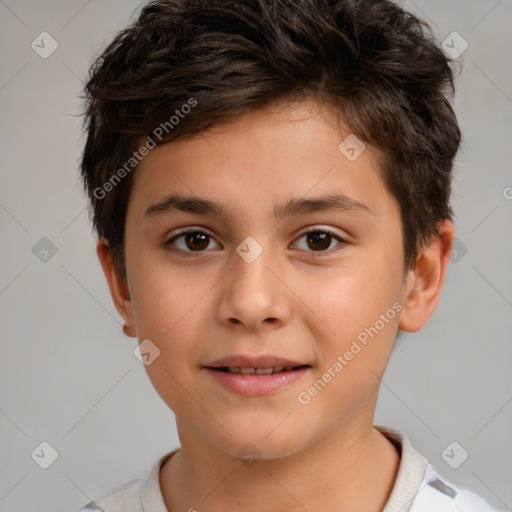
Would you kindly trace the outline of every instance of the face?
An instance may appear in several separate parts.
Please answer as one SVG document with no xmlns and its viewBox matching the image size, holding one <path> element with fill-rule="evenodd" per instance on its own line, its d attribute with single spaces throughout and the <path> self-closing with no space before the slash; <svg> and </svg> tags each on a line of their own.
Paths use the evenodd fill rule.
<svg viewBox="0 0 512 512">
<path fill-rule="evenodd" d="M 149 339 L 161 353 L 145 370 L 159 395 L 175 413 L 179 429 L 227 453 L 235 454 L 250 441 L 267 457 L 275 458 L 293 454 L 336 432 L 371 424 L 381 378 L 393 346 L 405 293 L 402 238 L 399 205 L 386 188 L 378 169 L 377 154 L 369 147 L 353 162 L 338 147 L 349 134 L 315 103 L 303 102 L 266 108 L 190 139 L 175 141 L 152 150 L 138 165 L 126 217 L 125 252 L 129 299 L 125 318 L 140 341 Z"/>
</svg>

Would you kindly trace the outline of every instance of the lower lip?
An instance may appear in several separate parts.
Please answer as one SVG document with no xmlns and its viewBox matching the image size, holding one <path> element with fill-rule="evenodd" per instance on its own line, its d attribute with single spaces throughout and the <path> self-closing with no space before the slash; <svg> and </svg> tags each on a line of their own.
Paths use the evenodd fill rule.
<svg viewBox="0 0 512 512">
<path fill-rule="evenodd" d="M 310 367 L 302 367 L 296 370 L 292 370 L 273 374 L 264 375 L 233 373 L 214 370 L 210 368 L 205 368 L 210 375 L 218 382 L 230 390 L 245 396 L 260 396 L 273 394 L 298 381 Z"/>
</svg>

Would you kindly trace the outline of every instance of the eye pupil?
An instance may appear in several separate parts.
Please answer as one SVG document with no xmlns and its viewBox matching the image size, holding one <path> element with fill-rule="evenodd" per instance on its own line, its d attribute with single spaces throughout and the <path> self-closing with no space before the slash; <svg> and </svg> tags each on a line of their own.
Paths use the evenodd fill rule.
<svg viewBox="0 0 512 512">
<path fill-rule="evenodd" d="M 209 236 L 205 234 L 201 233 L 187 233 L 185 236 L 186 243 L 188 248 L 192 250 L 199 250 L 207 248 L 208 244 L 208 240 Z"/>
<path fill-rule="evenodd" d="M 312 232 L 307 235 L 307 239 L 308 245 L 311 249 L 316 250 L 324 250 L 329 248 L 331 241 L 331 235 L 327 233 L 317 232 Z M 312 247 L 311 241 L 313 245 L 316 244 L 320 244 L 320 247 Z"/>
</svg>

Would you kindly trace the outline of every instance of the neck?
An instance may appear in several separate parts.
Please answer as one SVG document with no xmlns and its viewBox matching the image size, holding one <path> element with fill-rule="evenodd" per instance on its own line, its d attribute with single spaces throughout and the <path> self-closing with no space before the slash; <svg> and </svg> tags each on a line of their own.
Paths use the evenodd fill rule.
<svg viewBox="0 0 512 512">
<path fill-rule="evenodd" d="M 196 436 L 182 425 L 177 424 L 180 435 L 181 449 L 163 465 L 160 475 L 160 485 L 168 512 L 203 510 L 213 512 L 229 510 L 249 512 L 265 510 L 279 510 L 285 512 L 301 510 L 364 510 L 368 512 L 381 512 L 387 502 L 397 475 L 399 463 L 399 455 L 393 444 L 375 428 L 358 425 L 340 427 L 318 442 L 297 453 L 282 459 L 261 460 L 248 468 L 238 459 L 229 455 Z"/>
</svg>

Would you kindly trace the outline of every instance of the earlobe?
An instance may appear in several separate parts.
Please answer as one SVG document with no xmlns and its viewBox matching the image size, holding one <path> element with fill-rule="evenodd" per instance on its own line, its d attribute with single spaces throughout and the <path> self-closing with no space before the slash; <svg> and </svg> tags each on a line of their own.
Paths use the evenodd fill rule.
<svg viewBox="0 0 512 512">
<path fill-rule="evenodd" d="M 123 330 L 124 334 L 131 337 L 136 337 L 134 318 L 131 299 L 127 285 L 119 274 L 115 266 L 113 256 L 107 239 L 100 237 L 97 242 L 96 251 L 108 285 L 114 305 L 116 309 L 123 319 L 124 323 Z"/>
<path fill-rule="evenodd" d="M 435 310 L 441 295 L 450 258 L 455 231 L 453 223 L 447 219 L 438 224 L 438 233 L 432 236 L 429 241 L 420 251 L 414 268 L 409 271 L 404 289 L 403 300 L 403 310 L 400 317 L 399 328 L 407 332 L 415 332 L 425 326 Z"/>
</svg>

